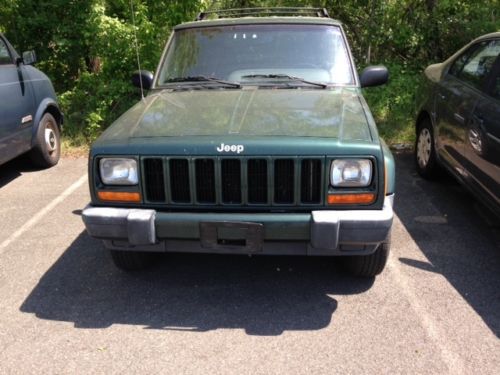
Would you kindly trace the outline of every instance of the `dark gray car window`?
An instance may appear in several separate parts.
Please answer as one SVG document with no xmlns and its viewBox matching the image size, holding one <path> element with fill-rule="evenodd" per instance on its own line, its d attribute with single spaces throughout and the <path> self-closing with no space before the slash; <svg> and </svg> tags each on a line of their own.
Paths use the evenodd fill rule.
<svg viewBox="0 0 500 375">
<path fill-rule="evenodd" d="M 10 55 L 9 51 L 5 43 L 1 38 L 0 41 L 0 65 L 11 64 L 12 64 L 12 59 Z"/>
<path fill-rule="evenodd" d="M 454 61 L 449 70 L 449 74 L 454 75 L 452 76 L 458 77 L 462 71 L 463 68 L 465 64 L 468 60 L 471 55 L 480 45 L 476 44 L 468 49 Z"/>
<path fill-rule="evenodd" d="M 484 80 L 489 73 L 490 73 L 494 63 L 500 53 L 500 40 L 494 40 L 485 43 L 474 51 L 469 58 L 458 75 L 458 78 L 480 89 L 483 87 Z"/>
</svg>

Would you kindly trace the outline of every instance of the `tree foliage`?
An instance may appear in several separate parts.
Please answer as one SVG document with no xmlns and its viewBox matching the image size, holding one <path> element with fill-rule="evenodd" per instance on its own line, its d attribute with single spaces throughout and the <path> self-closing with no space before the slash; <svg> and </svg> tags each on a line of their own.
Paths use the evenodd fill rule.
<svg viewBox="0 0 500 375">
<path fill-rule="evenodd" d="M 66 134 L 74 139 L 80 137 L 85 143 L 93 139 L 118 116 L 139 98 L 137 91 L 129 83 L 132 72 L 137 69 L 135 44 L 137 39 L 142 68 L 155 70 L 164 45 L 173 27 L 177 24 L 194 18 L 198 11 L 211 8 L 281 6 L 310 6 L 326 8 L 332 17 L 342 21 L 346 30 L 357 65 L 361 68 L 369 64 L 383 63 L 389 65 L 392 75 L 391 83 L 385 87 L 367 92 L 367 97 L 382 127 L 411 120 L 413 105 L 413 95 L 420 71 L 430 63 L 442 60 L 472 39 L 485 33 L 500 30 L 500 0 L 384 0 L 197 0 L 0 0 L 0 28 L 19 51 L 34 49 L 38 56 L 38 66 L 49 75 L 54 84 L 66 116 Z M 394 139 L 410 137 L 404 128 L 398 133 L 396 128 Z"/>
<path fill-rule="evenodd" d="M 138 99 L 137 90 L 130 85 L 130 75 L 137 69 L 136 36 L 142 68 L 151 70 L 155 69 L 163 47 L 174 25 L 194 18 L 197 11 L 205 6 L 203 0 L 131 0 L 7 0 L 7 5 L 0 8 L 0 22 L 7 37 L 19 51 L 34 49 L 40 62 L 36 65 L 51 78 L 66 116 L 65 134 L 84 142 L 91 141 L 108 125 Z"/>
</svg>

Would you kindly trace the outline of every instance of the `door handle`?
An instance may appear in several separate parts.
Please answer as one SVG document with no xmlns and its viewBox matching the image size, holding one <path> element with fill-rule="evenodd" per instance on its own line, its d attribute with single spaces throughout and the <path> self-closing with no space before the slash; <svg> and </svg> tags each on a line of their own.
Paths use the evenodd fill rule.
<svg viewBox="0 0 500 375">
<path fill-rule="evenodd" d="M 465 122 L 465 118 L 459 114 L 458 113 L 454 113 L 454 117 L 460 124 L 464 124 Z"/>
</svg>

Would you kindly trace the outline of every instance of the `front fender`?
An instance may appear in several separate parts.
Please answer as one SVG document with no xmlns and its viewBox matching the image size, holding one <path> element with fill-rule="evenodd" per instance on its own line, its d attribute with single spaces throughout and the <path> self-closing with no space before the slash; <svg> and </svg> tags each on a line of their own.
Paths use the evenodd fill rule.
<svg viewBox="0 0 500 375">
<path fill-rule="evenodd" d="M 59 108 L 57 102 L 52 98 L 44 98 L 39 104 L 35 114 L 33 122 L 32 135 L 32 146 L 36 145 L 36 137 L 41 118 L 46 112 L 50 112 L 55 118 L 58 123 L 60 131 L 62 126 L 63 120 L 63 115 Z"/>
<path fill-rule="evenodd" d="M 394 158 L 390 150 L 385 141 L 381 139 L 381 145 L 384 157 L 385 174 L 386 178 L 385 177 L 386 184 L 385 191 L 387 195 L 394 194 L 395 190 L 395 181 L 396 177 L 395 162 Z"/>
</svg>

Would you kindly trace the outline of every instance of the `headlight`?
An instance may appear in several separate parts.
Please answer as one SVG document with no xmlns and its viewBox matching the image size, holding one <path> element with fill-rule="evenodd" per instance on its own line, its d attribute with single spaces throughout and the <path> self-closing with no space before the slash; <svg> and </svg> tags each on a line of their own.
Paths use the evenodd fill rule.
<svg viewBox="0 0 500 375">
<path fill-rule="evenodd" d="M 104 158 L 100 160 L 100 173 L 103 183 L 109 185 L 134 185 L 138 184 L 137 162 L 133 159 L 115 158 Z"/>
<path fill-rule="evenodd" d="M 331 185 L 337 187 L 366 187 L 371 183 L 372 173 L 372 163 L 370 160 L 362 159 L 337 159 L 332 162 L 330 175 Z"/>
</svg>

